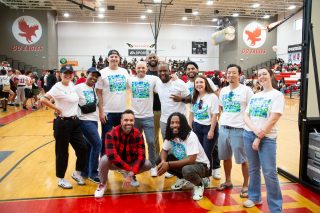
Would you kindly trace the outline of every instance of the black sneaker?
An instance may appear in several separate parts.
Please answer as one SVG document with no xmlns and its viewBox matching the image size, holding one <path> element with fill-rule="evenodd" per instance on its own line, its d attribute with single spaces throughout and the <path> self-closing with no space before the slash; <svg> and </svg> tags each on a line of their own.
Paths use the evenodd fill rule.
<svg viewBox="0 0 320 213">
<path fill-rule="evenodd" d="M 9 106 L 15 106 L 15 104 L 13 103 L 8 103 Z"/>
<path fill-rule="evenodd" d="M 24 104 L 23 108 L 24 110 L 28 110 L 26 106 Z"/>
<path fill-rule="evenodd" d="M 94 183 L 95 183 L 99 184 L 100 182 L 100 181 L 99 177 L 96 177 L 92 178 L 94 177 L 89 177 L 88 180 Z"/>
<path fill-rule="evenodd" d="M 6 112 L 8 110 L 5 108 L 4 107 L 3 112 Z"/>
</svg>

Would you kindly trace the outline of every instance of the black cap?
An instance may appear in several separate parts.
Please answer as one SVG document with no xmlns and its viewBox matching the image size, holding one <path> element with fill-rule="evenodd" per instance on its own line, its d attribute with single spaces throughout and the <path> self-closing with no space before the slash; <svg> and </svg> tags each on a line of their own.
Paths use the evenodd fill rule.
<svg viewBox="0 0 320 213">
<path fill-rule="evenodd" d="M 119 56 L 120 58 L 120 55 L 118 51 L 113 49 L 114 50 L 110 50 L 108 53 L 108 57 L 113 54 L 115 54 Z"/>
<path fill-rule="evenodd" d="M 92 67 L 87 70 L 87 74 L 92 73 L 98 73 L 99 76 L 101 76 L 101 74 L 97 68 L 96 67 Z"/>
<path fill-rule="evenodd" d="M 67 71 L 72 71 L 73 72 L 74 71 L 72 66 L 70 65 L 65 65 L 61 67 L 60 72 L 63 73 Z"/>
</svg>

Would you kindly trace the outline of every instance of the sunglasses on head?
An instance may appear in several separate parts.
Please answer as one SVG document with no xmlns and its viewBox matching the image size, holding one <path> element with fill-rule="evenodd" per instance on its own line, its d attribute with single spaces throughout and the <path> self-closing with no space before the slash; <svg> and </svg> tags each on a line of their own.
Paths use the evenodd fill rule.
<svg viewBox="0 0 320 213">
<path fill-rule="evenodd" d="M 198 106 L 199 109 L 201 110 L 203 106 L 203 100 L 200 100 Z"/>
</svg>

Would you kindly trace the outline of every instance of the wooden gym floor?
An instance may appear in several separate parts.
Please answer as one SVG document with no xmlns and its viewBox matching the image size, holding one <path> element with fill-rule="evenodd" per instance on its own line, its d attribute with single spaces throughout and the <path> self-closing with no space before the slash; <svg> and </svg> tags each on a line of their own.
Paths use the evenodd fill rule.
<svg viewBox="0 0 320 213">
<path fill-rule="evenodd" d="M 264 203 L 260 208 L 244 209 L 241 204 L 244 200 L 239 197 L 242 183 L 241 166 L 233 164 L 232 178 L 234 189 L 223 192 L 217 192 L 214 188 L 224 181 L 223 168 L 221 171 L 222 177 L 221 181 L 211 179 L 210 189 L 205 190 L 205 198 L 197 202 L 192 201 L 190 189 L 174 192 L 170 190 L 170 185 L 175 182 L 175 178 L 166 179 L 162 177 L 151 178 L 149 171 L 137 176 L 141 187 L 122 189 L 122 175 L 115 172 L 109 172 L 108 188 L 104 198 L 96 200 L 92 197 L 97 185 L 87 180 L 85 186 L 78 186 L 70 176 L 74 168 L 75 162 L 74 150 L 70 148 L 69 166 L 65 176 L 73 185 L 73 190 L 64 190 L 58 187 L 55 172 L 54 140 L 52 128 L 53 111 L 45 109 L 22 111 L 17 107 L 8 107 L 8 112 L 0 112 L 0 154 L 0 212 L 96 212 L 104 209 L 110 212 L 135 212 L 141 209 L 157 212 L 163 212 L 167 210 L 178 211 L 188 207 L 191 212 L 226 212 L 266 212 L 268 208 L 264 192 Z M 299 100 L 286 98 L 286 104 L 285 113 L 279 122 L 280 134 L 278 141 L 277 159 L 279 167 L 297 176 L 299 168 L 299 135 L 297 119 L 298 115 Z M 320 212 L 320 196 L 313 193 L 296 183 L 292 183 L 279 175 L 284 197 L 284 212 Z"/>
</svg>

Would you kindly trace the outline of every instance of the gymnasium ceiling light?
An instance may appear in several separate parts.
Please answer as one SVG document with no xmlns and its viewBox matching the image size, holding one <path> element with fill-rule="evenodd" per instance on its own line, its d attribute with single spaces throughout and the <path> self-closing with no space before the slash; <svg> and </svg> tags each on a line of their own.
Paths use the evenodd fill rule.
<svg viewBox="0 0 320 213">
<path fill-rule="evenodd" d="M 213 5 L 213 1 L 208 1 L 205 3 L 209 6 Z"/>
<path fill-rule="evenodd" d="M 269 19 L 270 17 L 270 15 L 264 15 L 263 18 L 265 19 Z"/>
<path fill-rule="evenodd" d="M 295 5 L 291 5 L 287 8 L 290 10 L 292 10 L 296 8 L 296 6 Z"/>
<path fill-rule="evenodd" d="M 260 5 L 259 3 L 256 3 L 252 5 L 253 8 L 257 8 L 261 6 Z"/>
</svg>

